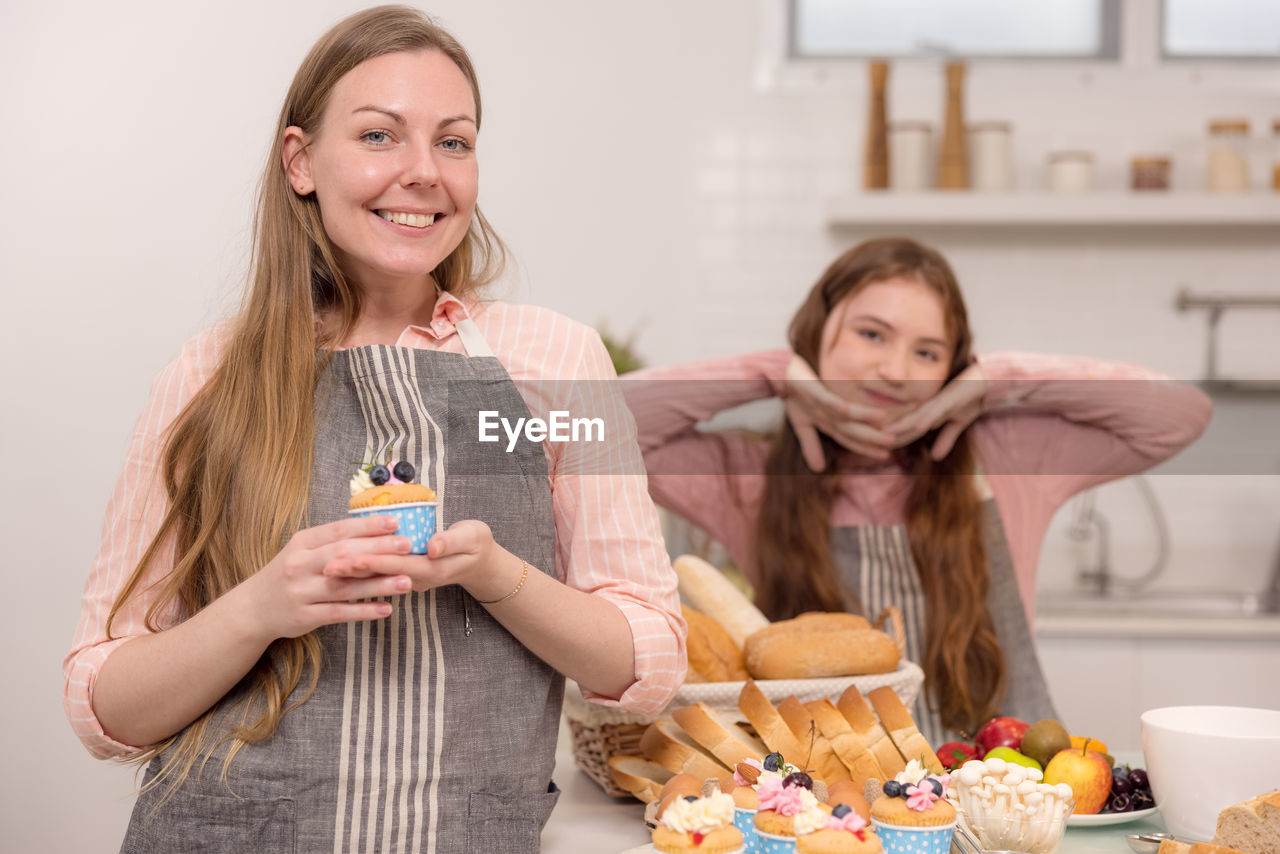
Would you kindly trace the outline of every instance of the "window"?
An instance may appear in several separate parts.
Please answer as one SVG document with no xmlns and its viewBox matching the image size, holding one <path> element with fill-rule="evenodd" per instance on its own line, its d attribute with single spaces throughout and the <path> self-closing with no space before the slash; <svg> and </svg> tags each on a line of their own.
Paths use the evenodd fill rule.
<svg viewBox="0 0 1280 854">
<path fill-rule="evenodd" d="M 1166 59 L 1280 59 L 1280 4 L 1273 0 L 1163 0 L 1161 33 L 1161 52 Z"/>
<path fill-rule="evenodd" d="M 793 59 L 816 59 L 881 57 L 935 59 L 948 56 L 983 58 L 1115 60 L 1118 56 L 1119 0 L 963 0 L 791 0 L 791 55 Z"/>
</svg>

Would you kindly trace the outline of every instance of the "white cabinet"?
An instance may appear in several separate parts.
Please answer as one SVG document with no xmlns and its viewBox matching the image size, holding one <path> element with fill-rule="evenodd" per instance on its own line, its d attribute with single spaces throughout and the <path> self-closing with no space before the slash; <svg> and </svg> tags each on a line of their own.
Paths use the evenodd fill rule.
<svg viewBox="0 0 1280 854">
<path fill-rule="evenodd" d="M 1243 618 L 1234 620 L 1164 619 L 1118 620 L 1106 617 L 1040 618 L 1036 622 L 1037 647 L 1055 707 L 1071 733 L 1101 738 L 1113 751 L 1140 750 L 1140 714 L 1146 710 L 1169 705 L 1233 705 L 1280 709 L 1280 618 Z"/>
</svg>

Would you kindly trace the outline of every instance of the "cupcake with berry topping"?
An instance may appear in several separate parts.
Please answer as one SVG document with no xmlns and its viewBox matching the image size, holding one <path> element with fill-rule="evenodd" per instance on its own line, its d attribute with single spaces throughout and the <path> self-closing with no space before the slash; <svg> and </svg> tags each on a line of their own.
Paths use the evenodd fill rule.
<svg viewBox="0 0 1280 854">
<path fill-rule="evenodd" d="M 836 805 L 821 827 L 809 833 L 798 835 L 796 841 L 797 854 L 879 854 L 882 850 L 880 839 L 860 814 L 846 803 Z"/>
<path fill-rule="evenodd" d="M 759 843 L 758 851 L 764 854 L 789 854 L 796 851 L 796 837 L 820 829 L 831 812 L 831 808 L 821 803 L 812 790 L 814 783 L 805 772 L 794 772 L 786 777 L 762 779 L 756 787 L 759 801 L 754 823 Z"/>
<path fill-rule="evenodd" d="M 949 781 L 949 775 L 924 774 L 922 769 L 913 769 L 909 763 L 907 769 L 883 785 L 882 794 L 871 802 L 871 820 L 884 847 L 896 854 L 948 854 L 957 816 L 956 810 L 944 797 Z"/>
<path fill-rule="evenodd" d="M 730 796 L 715 790 L 703 797 L 689 795 L 671 802 L 663 812 L 652 834 L 653 847 L 665 854 L 681 854 L 686 851 L 701 854 L 743 854 L 743 836 L 733 825 L 734 802 Z"/>
<path fill-rule="evenodd" d="M 426 554 L 428 540 L 435 533 L 438 502 L 435 491 L 424 485 L 412 482 L 416 475 L 414 467 L 405 460 L 390 465 L 375 463 L 363 465 L 350 479 L 349 513 L 353 516 L 388 515 L 396 517 L 399 521 L 397 533 L 410 539 L 412 554 Z"/>
</svg>

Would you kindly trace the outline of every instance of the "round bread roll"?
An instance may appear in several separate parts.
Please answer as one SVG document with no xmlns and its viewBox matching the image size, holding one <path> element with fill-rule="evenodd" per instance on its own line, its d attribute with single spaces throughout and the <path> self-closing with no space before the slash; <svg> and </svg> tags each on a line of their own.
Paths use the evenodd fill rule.
<svg viewBox="0 0 1280 854">
<path fill-rule="evenodd" d="M 863 793 L 862 788 L 859 784 L 851 781 L 837 781 L 829 785 L 827 803 L 833 807 L 841 803 L 846 804 L 866 820 L 870 820 L 870 808 Z"/>
<path fill-rule="evenodd" d="M 673 776 L 662 786 L 658 801 L 658 806 L 655 818 L 660 818 L 667 805 L 678 798 L 690 795 L 701 797 L 703 781 L 692 774 L 682 773 Z"/>
<path fill-rule="evenodd" d="M 748 675 L 744 664 L 742 651 L 719 622 L 695 609 L 682 605 L 682 611 L 689 628 L 687 646 L 689 669 L 688 682 L 721 682 L 744 681 Z"/>
<path fill-rule="evenodd" d="M 897 645 L 888 635 L 874 628 L 861 616 L 844 613 L 807 612 L 793 619 L 772 623 L 748 636 L 744 648 L 745 667 L 755 679 L 792 679 L 863 675 L 890 672 L 897 667 L 901 655 Z"/>
</svg>

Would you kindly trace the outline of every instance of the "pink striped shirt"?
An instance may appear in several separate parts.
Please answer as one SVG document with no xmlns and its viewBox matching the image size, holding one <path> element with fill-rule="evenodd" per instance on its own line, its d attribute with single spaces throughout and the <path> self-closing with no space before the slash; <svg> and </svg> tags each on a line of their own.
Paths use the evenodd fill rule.
<svg viewBox="0 0 1280 854">
<path fill-rule="evenodd" d="M 596 331 L 543 308 L 497 302 L 462 301 L 443 293 L 427 326 L 408 326 L 396 342 L 398 346 L 464 353 L 454 323 L 469 316 L 526 398 L 531 414 L 545 419 L 550 410 L 588 410 L 606 423 L 604 443 L 545 442 L 556 529 L 556 574 L 566 585 L 607 598 L 626 615 L 634 639 L 636 681 L 617 700 L 586 694 L 589 700 L 643 714 L 658 714 L 684 680 L 686 627 L 680 613 L 678 594 L 636 441 L 635 424 L 617 389 L 609 357 Z M 217 367 L 229 337 L 229 324 L 222 324 L 193 338 L 155 380 L 146 406 L 135 427 L 123 468 L 107 508 L 99 549 L 85 586 L 82 608 L 71 651 L 64 661 L 64 707 L 74 730 L 91 753 L 100 758 L 133 754 L 141 749 L 108 738 L 93 711 L 94 683 L 104 661 L 117 646 L 147 631 L 143 619 L 151 599 L 140 593 L 117 616 L 108 640 L 105 620 L 117 595 L 159 527 L 167 501 L 160 478 L 163 432 Z M 143 588 L 172 566 L 172 546 L 155 561 Z M 162 628 L 176 623 L 182 616 L 173 612 L 160 621 Z"/>
<path fill-rule="evenodd" d="M 1070 357 L 1015 353 L 989 353 L 977 358 L 989 382 L 982 416 L 967 428 L 1003 522 L 1028 619 L 1033 617 L 1035 578 L 1042 542 L 1054 513 L 1075 493 L 1120 477 L 1140 472 L 1175 455 L 1204 432 L 1211 415 L 1211 402 L 1199 389 L 1139 366 Z M 751 581 L 755 581 L 752 555 L 768 445 L 762 438 L 734 433 L 714 437 L 693 428 L 721 411 L 756 400 L 779 396 L 790 351 L 776 350 L 641 371 L 623 377 L 624 394 L 636 418 L 653 498 L 661 505 L 695 523 L 722 543 Z M 909 480 L 900 469 L 845 474 L 832 511 L 833 526 L 902 524 Z"/>
</svg>

